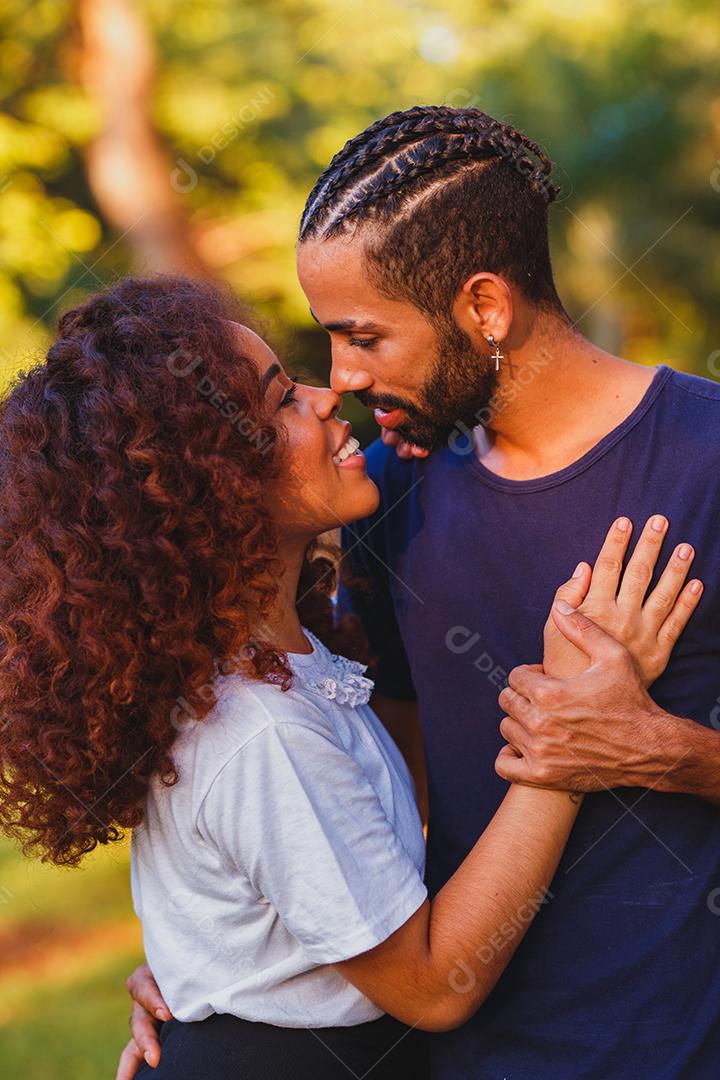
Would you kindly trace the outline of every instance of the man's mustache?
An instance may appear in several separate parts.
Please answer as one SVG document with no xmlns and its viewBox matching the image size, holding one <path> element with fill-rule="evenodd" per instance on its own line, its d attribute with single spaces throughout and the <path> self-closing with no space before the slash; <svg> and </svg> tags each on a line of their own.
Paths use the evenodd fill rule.
<svg viewBox="0 0 720 1080">
<path fill-rule="evenodd" d="M 397 408 L 405 411 L 410 415 L 418 415 L 417 407 L 412 403 L 398 397 L 391 395 L 379 396 L 367 391 L 356 391 L 355 396 L 364 406 L 370 409 L 378 408 L 387 412 Z"/>
</svg>

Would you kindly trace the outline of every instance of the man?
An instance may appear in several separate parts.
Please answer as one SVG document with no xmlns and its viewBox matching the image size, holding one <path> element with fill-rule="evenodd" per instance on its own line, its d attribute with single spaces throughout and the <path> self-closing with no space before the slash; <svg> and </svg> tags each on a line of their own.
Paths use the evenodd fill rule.
<svg viewBox="0 0 720 1080">
<path fill-rule="evenodd" d="M 431 897 L 454 872 L 497 809 L 509 780 L 590 791 L 542 911 L 488 1002 L 462 1028 L 429 1038 L 435 1080 L 624 1080 L 716 1077 L 720 1042 L 720 971 L 716 962 L 720 879 L 720 684 L 720 564 L 715 533 L 720 514 L 720 388 L 706 380 L 628 363 L 588 342 L 574 327 L 555 290 L 548 247 L 547 208 L 559 191 L 549 181 L 550 161 L 529 138 L 478 111 L 427 107 L 396 113 L 367 129 L 337 154 L 310 194 L 301 225 L 297 270 L 315 317 L 332 337 L 332 387 L 373 407 L 386 435 L 368 451 L 369 470 L 383 493 L 379 512 L 343 533 L 348 562 L 371 579 L 373 589 L 350 596 L 374 647 L 381 716 L 400 743 L 418 745 L 416 717 L 419 706 L 427 763 L 429 806 L 427 879 Z M 637 713 L 602 663 L 563 683 L 527 667 L 505 676 L 519 663 L 542 656 L 543 625 L 554 590 L 579 560 L 594 561 L 611 520 L 641 523 L 656 512 L 656 543 L 689 539 L 699 555 L 693 572 L 706 584 L 704 598 L 652 693 L 658 708 Z M 644 594 L 653 575 L 642 567 L 629 587 Z M 487 944 L 491 954 L 513 940 L 513 926 L 502 939 Z M 589 625 L 576 616 L 575 640 L 580 644 Z M 612 553 L 603 555 L 608 574 L 617 570 Z"/>
</svg>

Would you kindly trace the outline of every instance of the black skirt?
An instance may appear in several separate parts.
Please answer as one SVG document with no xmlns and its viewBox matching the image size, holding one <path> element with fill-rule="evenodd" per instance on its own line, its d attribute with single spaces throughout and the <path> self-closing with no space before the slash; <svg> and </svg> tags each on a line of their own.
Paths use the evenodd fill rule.
<svg viewBox="0 0 720 1080">
<path fill-rule="evenodd" d="M 162 1050 L 160 1063 L 156 1070 L 143 1063 L 134 1080 L 350 1080 L 368 1075 L 368 1080 L 397 1080 L 401 1077 L 410 1077 L 414 1080 L 429 1080 L 429 1063 L 425 1033 L 408 1027 L 386 1013 L 376 1020 L 348 1027 L 311 1028 L 288 1028 L 244 1020 L 230 1015 L 213 1015 L 202 1021 L 185 1023 L 173 1019 L 161 1024 L 160 1037 Z"/>
</svg>

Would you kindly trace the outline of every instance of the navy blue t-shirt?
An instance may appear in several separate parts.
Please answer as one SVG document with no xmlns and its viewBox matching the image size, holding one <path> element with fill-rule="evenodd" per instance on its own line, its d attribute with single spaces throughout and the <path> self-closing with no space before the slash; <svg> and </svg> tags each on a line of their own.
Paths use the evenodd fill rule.
<svg viewBox="0 0 720 1080">
<path fill-rule="evenodd" d="M 581 559 L 593 562 L 612 519 L 625 514 L 633 521 L 635 538 L 650 515 L 663 512 L 670 521 L 661 564 L 679 541 L 691 541 L 698 553 L 691 572 L 705 582 L 705 592 L 664 673 L 650 691 L 663 708 L 709 726 L 720 727 L 720 385 L 661 366 L 633 413 L 579 460 L 553 475 L 525 481 L 504 480 L 486 469 L 474 455 L 444 451 L 407 463 L 378 441 L 368 451 L 368 469 L 383 494 L 380 510 L 343 533 L 353 569 L 371 578 L 372 589 L 350 594 L 378 658 L 376 689 L 389 696 L 419 699 L 428 766 L 430 807 L 426 880 L 432 897 L 458 868 L 499 806 L 508 786 L 493 770 L 501 744 L 498 693 L 513 666 L 542 660 L 542 629 L 555 591 Z M 690 796 L 623 788 L 587 796 L 545 903 L 496 989 L 472 1019 L 455 1031 L 430 1036 L 434 1080 L 717 1080 L 720 1064 L 720 808 Z M 513 935 L 509 926 L 494 947 Z"/>
</svg>

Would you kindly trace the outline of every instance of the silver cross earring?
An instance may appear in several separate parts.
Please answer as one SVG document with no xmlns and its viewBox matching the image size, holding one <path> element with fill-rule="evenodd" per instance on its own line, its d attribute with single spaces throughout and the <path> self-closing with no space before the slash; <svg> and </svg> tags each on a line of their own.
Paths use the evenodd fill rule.
<svg viewBox="0 0 720 1080">
<path fill-rule="evenodd" d="M 495 361 L 495 370 L 499 372 L 500 364 L 500 360 L 504 359 L 504 355 L 500 353 L 499 347 L 499 343 L 495 341 L 494 336 L 490 334 L 485 336 L 490 346 L 495 348 L 495 352 L 490 357 L 490 359 Z"/>
</svg>

